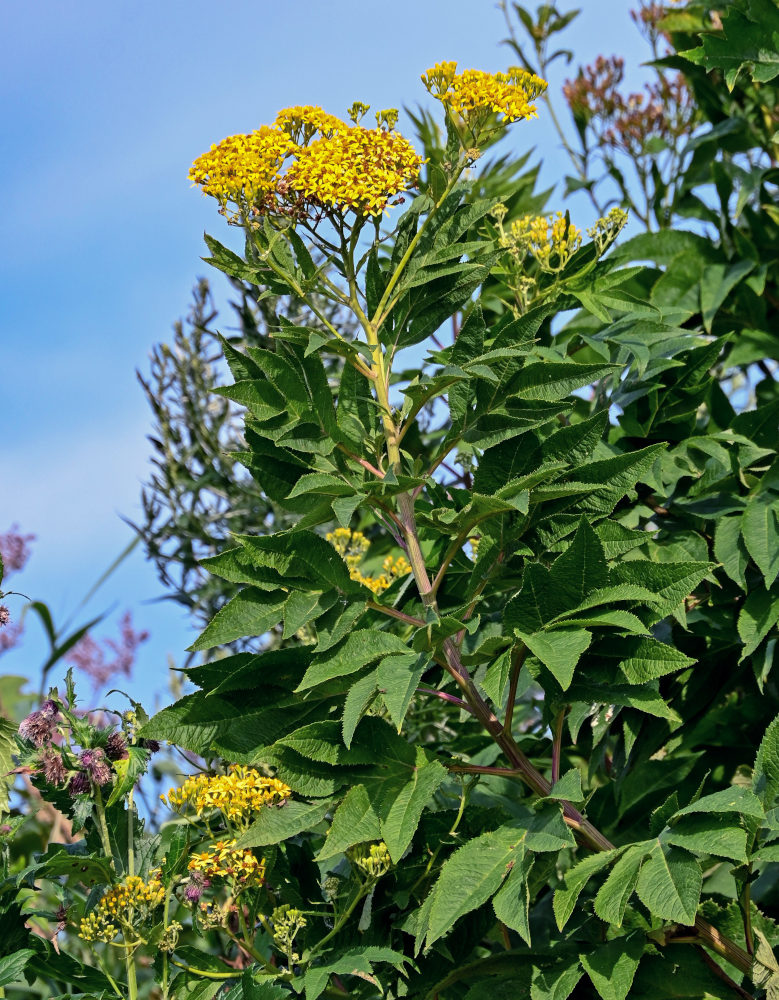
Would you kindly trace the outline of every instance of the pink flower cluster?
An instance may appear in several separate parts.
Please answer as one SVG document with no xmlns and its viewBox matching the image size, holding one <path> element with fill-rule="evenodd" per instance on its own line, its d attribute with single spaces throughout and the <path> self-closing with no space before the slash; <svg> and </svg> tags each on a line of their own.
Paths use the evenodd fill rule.
<svg viewBox="0 0 779 1000">
<path fill-rule="evenodd" d="M 96 690 L 112 678 L 118 675 L 130 676 L 132 671 L 138 647 L 150 637 L 148 631 L 135 631 L 132 625 L 132 613 L 128 610 L 120 619 L 120 635 L 118 641 L 110 638 L 105 638 L 98 642 L 87 633 L 67 654 L 68 661 L 92 678 Z"/>
</svg>

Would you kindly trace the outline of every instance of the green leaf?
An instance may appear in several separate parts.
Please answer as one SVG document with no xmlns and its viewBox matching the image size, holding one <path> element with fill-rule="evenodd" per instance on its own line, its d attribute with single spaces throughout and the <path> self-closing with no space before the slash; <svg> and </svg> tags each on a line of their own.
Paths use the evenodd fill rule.
<svg viewBox="0 0 779 1000">
<path fill-rule="evenodd" d="M 303 691 L 334 678 L 348 676 L 388 654 L 406 654 L 410 652 L 408 644 L 391 633 L 365 629 L 352 632 L 343 644 L 323 654 L 316 656 L 296 690 Z"/>
<path fill-rule="evenodd" d="M 620 670 L 630 684 L 642 684 L 649 680 L 662 677 L 692 665 L 696 661 L 672 647 L 653 638 L 642 637 L 626 639 L 615 647 L 615 652 L 620 660 Z"/>
<path fill-rule="evenodd" d="M 584 794 L 582 788 L 581 773 L 577 768 L 572 768 L 563 775 L 554 784 L 548 794 L 549 798 L 573 802 L 575 803 L 584 801 Z"/>
<path fill-rule="evenodd" d="M 380 805 L 382 835 L 394 863 L 398 863 L 414 836 L 424 809 L 449 773 L 440 762 L 429 757 L 421 748 L 417 748 L 415 763 L 402 786 L 397 790 L 392 786 L 385 789 Z"/>
<path fill-rule="evenodd" d="M 779 716 L 768 727 L 760 744 L 755 763 L 752 786 L 755 793 L 766 811 L 772 809 L 776 804 L 779 791 Z"/>
<path fill-rule="evenodd" d="M 0 714 L 0 816 L 8 811 L 9 793 L 15 781 L 15 776 L 12 772 L 14 766 L 12 754 L 17 750 L 16 741 L 17 727 Z"/>
<path fill-rule="evenodd" d="M 485 903 L 497 890 L 510 870 L 510 864 L 517 859 L 517 845 L 520 838 L 516 829 L 503 827 L 498 830 L 482 834 L 458 848 L 444 864 L 438 879 L 431 892 L 432 902 L 430 908 L 426 940 L 428 947 L 447 933 L 458 919 Z M 520 848 L 520 856 L 524 854 L 524 848 Z"/>
<path fill-rule="evenodd" d="M 264 808 L 249 828 L 239 837 L 237 846 L 243 848 L 265 846 L 280 843 L 304 831 L 311 830 L 317 826 L 332 807 L 332 801 L 319 801 L 312 804 L 288 800 L 285 804 L 273 807 Z"/>
<path fill-rule="evenodd" d="M 0 958 L 0 987 L 20 982 L 18 981 L 23 978 L 23 972 L 28 962 L 36 953 L 31 949 L 23 949 Z"/>
<path fill-rule="evenodd" d="M 591 953 L 580 955 L 581 963 L 602 1000 L 625 1000 L 631 989 L 634 977 L 644 950 L 644 936 L 638 932 L 627 937 L 617 938 L 597 945 Z"/>
<path fill-rule="evenodd" d="M 570 870 L 565 873 L 563 887 L 557 889 L 554 894 L 553 909 L 558 929 L 562 931 L 573 912 L 579 897 L 591 877 L 615 861 L 622 852 L 616 849 L 592 855 L 584 858 Z"/>
<path fill-rule="evenodd" d="M 520 850 L 514 860 L 508 877 L 493 899 L 493 908 L 498 919 L 507 926 L 518 933 L 529 947 L 531 943 L 529 917 L 530 895 L 528 880 L 535 859 L 532 853 Z"/>
<path fill-rule="evenodd" d="M 766 588 L 770 588 L 779 573 L 779 499 L 765 491 L 750 498 L 742 516 L 742 534 L 747 550 L 763 575 Z"/>
<path fill-rule="evenodd" d="M 639 897 L 652 915 L 690 926 L 694 924 L 702 886 L 702 873 L 698 861 L 688 852 L 676 847 L 664 845 L 660 840 L 656 840 L 640 872 L 636 890 Z"/>
<path fill-rule="evenodd" d="M 745 573 L 749 560 L 749 555 L 741 535 L 742 520 L 740 515 L 719 518 L 715 528 L 714 555 L 722 565 L 724 571 L 742 590 L 746 591 L 746 582 Z"/>
<path fill-rule="evenodd" d="M 748 596 L 739 614 L 737 627 L 739 635 L 744 646 L 739 660 L 739 664 L 755 651 L 779 620 L 779 593 L 775 594 L 761 588 L 752 591 Z"/>
<path fill-rule="evenodd" d="M 584 974 L 577 956 L 573 962 L 560 962 L 547 969 L 534 968 L 530 994 L 532 1000 L 567 1000 Z"/>
<path fill-rule="evenodd" d="M 642 560 L 634 560 L 621 563 L 612 568 L 610 578 L 613 585 L 638 585 L 647 588 L 654 594 L 656 602 L 654 609 L 657 615 L 663 617 L 673 611 L 689 596 L 705 577 L 712 567 L 710 563 L 696 562 L 680 562 L 658 563 Z"/>
<path fill-rule="evenodd" d="M 661 834 L 661 840 L 666 843 L 681 847 L 695 854 L 710 855 L 745 863 L 747 859 L 747 832 L 733 817 L 701 814 L 687 816 Z"/>
<path fill-rule="evenodd" d="M 399 970 L 410 960 L 403 954 L 384 947 L 372 946 L 354 947 L 338 956 L 333 956 L 332 952 L 327 955 L 324 964 L 316 966 L 309 966 L 303 978 L 306 1000 L 316 1000 L 325 991 L 331 973 L 341 976 L 354 975 L 371 983 L 375 982 L 372 963 L 389 963 Z"/>
<path fill-rule="evenodd" d="M 324 860 L 344 852 L 352 845 L 381 839 L 380 821 L 364 785 L 360 784 L 352 787 L 339 805 L 333 816 L 331 826 L 324 844 L 317 856 L 318 861 Z"/>
<path fill-rule="evenodd" d="M 344 744 L 347 748 L 351 747 L 352 741 L 356 728 L 377 692 L 377 671 L 373 670 L 358 681 L 351 685 L 345 700 L 342 722 L 342 735 Z"/>
<path fill-rule="evenodd" d="M 528 635 L 517 630 L 517 635 L 538 659 L 547 667 L 564 690 L 569 687 L 573 678 L 575 668 L 583 652 L 589 647 L 592 637 L 590 633 L 583 629 L 574 628 Z"/>
<path fill-rule="evenodd" d="M 243 590 L 229 601 L 216 615 L 194 643 L 189 648 L 190 652 L 206 650 L 247 637 L 261 637 L 281 621 L 284 605 L 287 595 L 279 591 L 268 593 L 250 587 Z"/>
<path fill-rule="evenodd" d="M 702 797 L 676 811 L 671 818 L 674 822 L 680 817 L 698 813 L 736 813 L 746 816 L 762 819 L 764 814 L 764 810 L 759 799 L 753 791 L 738 785 L 734 785 L 720 791 Z"/>
<path fill-rule="evenodd" d="M 582 516 L 572 542 L 552 566 L 549 579 L 552 587 L 559 591 L 562 600 L 570 607 L 576 607 L 594 591 L 607 586 L 609 580 L 604 550 L 598 537 L 590 525 L 585 515 Z"/>
<path fill-rule="evenodd" d="M 602 920 L 621 928 L 628 902 L 636 887 L 640 870 L 647 853 L 646 847 L 640 843 L 628 848 L 619 859 L 596 895 L 594 905 L 596 915 Z"/>
<path fill-rule="evenodd" d="M 575 390 L 582 388 L 600 379 L 613 375 L 618 369 L 615 365 L 581 364 L 570 362 L 562 362 L 558 363 L 543 361 L 525 367 L 511 382 L 509 390 L 511 395 L 518 395 L 520 398 L 545 401 L 561 401 Z"/>
<path fill-rule="evenodd" d="M 117 777 L 106 804 L 106 809 L 121 800 L 135 785 L 139 778 L 145 771 L 151 752 L 136 745 L 131 745 L 127 747 L 128 755 L 126 759 L 114 761 L 113 766 Z"/>
<path fill-rule="evenodd" d="M 422 675 L 430 664 L 426 655 L 403 654 L 385 657 L 380 661 L 377 671 L 377 683 L 385 705 L 393 722 L 400 733 L 405 716 Z"/>
<path fill-rule="evenodd" d="M 771 0 L 737 0 L 725 7 L 722 18 L 722 31 L 702 33 L 700 47 L 679 54 L 709 70 L 719 69 L 723 71 L 728 89 L 732 91 L 740 74 L 745 71 L 756 82 L 767 82 L 779 75 L 779 13 Z"/>
</svg>

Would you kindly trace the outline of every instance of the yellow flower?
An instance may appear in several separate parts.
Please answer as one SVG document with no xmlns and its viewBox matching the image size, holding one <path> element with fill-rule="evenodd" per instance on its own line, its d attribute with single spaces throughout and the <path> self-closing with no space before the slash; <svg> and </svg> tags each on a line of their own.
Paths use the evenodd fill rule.
<svg viewBox="0 0 779 1000">
<path fill-rule="evenodd" d="M 86 941 L 101 941 L 108 944 L 119 932 L 120 928 L 124 930 L 126 939 L 135 937 L 136 928 L 146 920 L 154 909 L 163 903 L 166 891 L 159 879 L 159 871 L 151 872 L 148 882 L 138 876 L 128 876 L 125 881 L 114 886 L 102 897 L 95 908 L 80 923 L 79 936 Z"/>
<path fill-rule="evenodd" d="M 408 141 L 400 134 L 380 128 L 368 129 L 358 126 L 323 137 L 298 150 L 296 159 L 287 172 L 286 178 L 292 189 L 311 202 L 343 212 L 352 211 L 359 215 L 381 216 L 390 199 L 416 183 L 423 161 Z"/>
<path fill-rule="evenodd" d="M 489 114 L 503 115 L 500 125 L 537 116 L 536 106 L 532 103 L 547 87 L 546 81 L 518 67 L 511 67 L 505 72 L 492 74 L 479 70 L 469 69 L 457 74 L 457 62 L 445 62 L 437 64 L 421 76 L 422 81 L 432 96 L 439 100 L 456 116 L 463 119 L 472 127 L 481 127 Z"/>
<path fill-rule="evenodd" d="M 273 195 L 280 177 L 283 161 L 296 149 L 296 145 L 284 129 L 264 126 L 253 133 L 229 136 L 196 159 L 189 172 L 189 179 L 202 189 L 204 194 L 214 196 L 223 208 L 229 202 L 238 203 L 242 201 L 265 204 L 269 200 L 274 201 Z"/>
<path fill-rule="evenodd" d="M 193 872 L 199 872 L 207 879 L 222 878 L 245 885 L 261 885 L 265 874 L 265 859 L 258 860 L 249 849 L 235 849 L 236 839 L 228 841 L 218 841 L 209 850 L 193 855 L 188 864 L 188 869 Z"/>
<path fill-rule="evenodd" d="M 330 542 L 349 567 L 351 579 L 358 582 L 376 594 L 383 592 L 398 578 L 408 574 L 411 570 L 410 564 L 404 556 L 387 556 L 382 563 L 383 572 L 378 578 L 363 574 L 359 567 L 370 545 L 369 541 L 362 532 L 351 530 L 347 528 L 338 528 L 326 535 L 326 540 Z"/>
<path fill-rule="evenodd" d="M 294 143 L 304 146 L 314 135 L 329 136 L 347 129 L 346 123 L 317 106 L 306 106 L 287 107 L 278 113 L 274 123 L 274 127 L 281 129 L 287 133 Z"/>
<path fill-rule="evenodd" d="M 560 271 L 581 244 L 581 231 L 561 213 L 547 217 L 538 217 L 526 216 L 512 223 L 510 233 L 510 241 L 519 252 L 530 252 L 544 271 Z"/>
<path fill-rule="evenodd" d="M 247 825 L 252 816 L 266 806 L 278 804 L 291 796 L 291 789 L 278 779 L 265 777 L 254 769 L 240 765 L 230 765 L 227 774 L 213 776 L 201 774 L 188 777 L 180 788 L 174 788 L 160 798 L 172 809 L 180 812 L 192 807 L 199 817 L 204 811 L 218 810 L 229 820 Z"/>
<path fill-rule="evenodd" d="M 377 114 L 378 128 L 369 130 L 356 123 L 369 107 L 357 101 L 349 112 L 356 124 L 351 126 L 316 106 L 296 106 L 280 110 L 272 127 L 264 126 L 250 134 L 229 136 L 194 161 L 188 177 L 207 195 L 215 197 L 225 215 L 228 203 L 236 206 L 235 221 L 252 214 L 297 215 L 311 209 L 354 213 L 364 216 L 380 216 L 391 199 L 417 183 L 423 160 L 404 137 L 393 130 L 397 120 L 397 109 L 384 109 Z"/>
</svg>

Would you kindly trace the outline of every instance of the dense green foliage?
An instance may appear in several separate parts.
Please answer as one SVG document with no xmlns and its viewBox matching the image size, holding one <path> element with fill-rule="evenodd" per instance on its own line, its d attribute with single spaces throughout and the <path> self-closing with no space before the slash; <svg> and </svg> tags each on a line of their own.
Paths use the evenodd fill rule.
<svg viewBox="0 0 779 1000">
<path fill-rule="evenodd" d="M 220 342 L 234 381 L 217 393 L 246 411 L 240 449 L 216 469 L 233 497 L 233 460 L 249 471 L 262 520 L 225 508 L 230 544 L 200 563 L 218 582 L 206 598 L 227 598 L 191 648 L 205 659 L 187 672 L 197 689 L 145 722 L 138 708 L 122 722 L 126 748 L 104 804 L 96 769 L 112 733 L 73 715 L 73 690 L 53 698 L 93 796 L 41 786 L 87 836 L 7 875 L 3 921 L 18 931 L 0 964 L 0 979 L 56 982 L 62 993 L 137 995 L 134 955 L 156 950 L 153 973 L 163 996 L 210 998 L 227 982 L 230 1000 L 381 996 L 448 999 L 778 996 L 779 725 L 774 665 L 779 604 L 779 390 L 776 382 L 779 251 L 774 134 L 779 52 L 774 4 L 735 0 L 713 20 L 707 4 L 692 3 L 644 20 L 674 47 L 656 69 L 684 74 L 667 95 L 690 91 L 684 135 L 650 134 L 639 152 L 615 142 L 593 174 L 592 130 L 630 128 L 619 108 L 571 102 L 582 149 L 570 149 L 579 180 L 605 215 L 582 243 L 569 216 L 539 221 L 534 174 L 504 160 L 469 174 L 479 158 L 450 111 L 440 140 L 428 114 L 418 118 L 429 156 L 421 188 L 388 234 L 362 216 L 245 216 L 243 256 L 209 236 L 210 264 L 274 299 L 260 337 Z M 19 934 L 18 887 L 54 879 L 75 923 L 93 913 L 108 885 L 137 872 L 165 894 L 139 944 L 131 917 L 125 936 L 128 987 Z M 147 837 L 135 817 L 131 789 L 147 762 L 150 741 L 164 741 L 198 756 L 217 774 L 271 776 L 287 786 L 271 804 L 231 815 L 227 796 Z M 265 880 L 237 882 L 221 916 L 186 906 L 209 889 L 192 874 L 196 848 L 220 837 L 262 872 Z M 637 165 L 646 232 L 618 242 L 624 218 L 603 193 L 610 183 L 622 203 L 634 197 L 619 164 L 626 155 Z M 547 73 L 547 41 L 570 21 L 547 4 L 535 15 L 512 5 L 534 44 L 533 71 Z M 79 856 L 84 878 L 66 873 L 62 851 Z M 18 741 L 23 763 L 39 760 L 29 738 Z"/>
</svg>

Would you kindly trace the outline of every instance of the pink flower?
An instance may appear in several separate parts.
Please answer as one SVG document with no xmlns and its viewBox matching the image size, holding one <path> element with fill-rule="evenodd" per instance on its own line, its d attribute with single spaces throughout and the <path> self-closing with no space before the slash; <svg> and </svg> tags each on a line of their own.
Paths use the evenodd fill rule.
<svg viewBox="0 0 779 1000">
<path fill-rule="evenodd" d="M 4 575 L 7 576 L 22 569 L 30 556 L 28 543 L 35 540 L 36 536 L 31 534 L 22 536 L 18 532 L 18 525 L 14 524 L 9 531 L 0 534 L 0 555 L 3 561 Z"/>
<path fill-rule="evenodd" d="M 76 643 L 68 654 L 68 661 L 92 678 L 96 690 L 112 678 L 119 674 L 130 677 L 138 647 L 150 637 L 147 631 L 136 632 L 133 628 L 131 612 L 127 611 L 120 621 L 120 636 L 118 641 L 108 638 L 102 639 L 100 644 L 88 634 Z"/>
<path fill-rule="evenodd" d="M 99 748 L 83 750 L 79 757 L 80 764 L 88 771 L 89 775 L 96 785 L 102 786 L 111 781 L 112 775 L 111 769 L 105 758 L 105 752 Z"/>
</svg>

